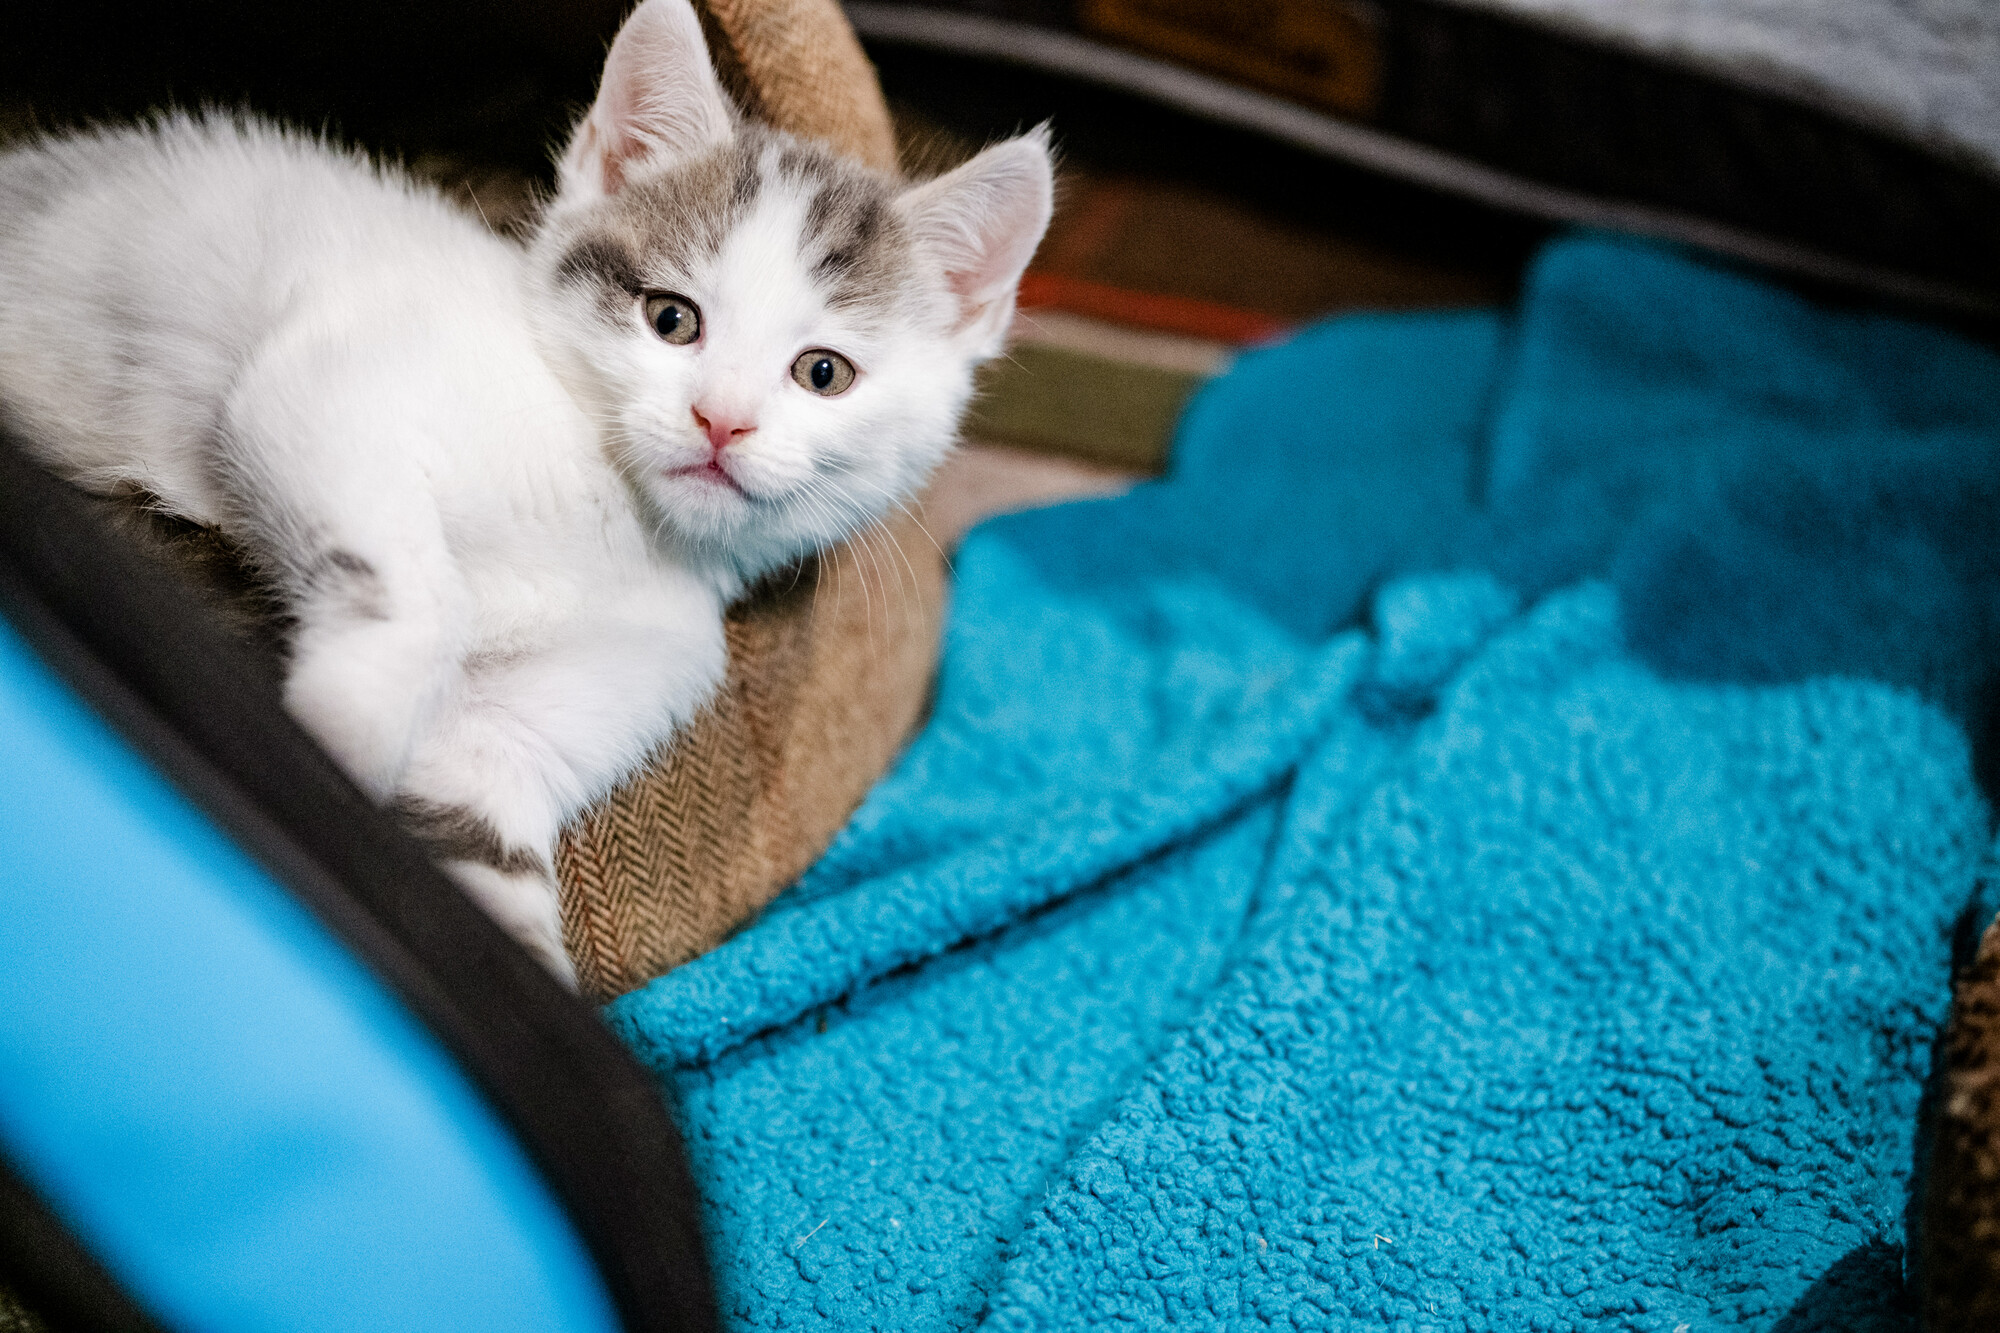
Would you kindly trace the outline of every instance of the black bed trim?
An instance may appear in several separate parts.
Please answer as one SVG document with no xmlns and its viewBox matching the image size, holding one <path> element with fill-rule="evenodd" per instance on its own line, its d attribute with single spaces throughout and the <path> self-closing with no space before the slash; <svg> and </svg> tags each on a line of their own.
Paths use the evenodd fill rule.
<svg viewBox="0 0 2000 1333">
<path fill-rule="evenodd" d="M 2000 315 L 2000 179 L 1878 130 L 1771 93 L 1503 16 L 1426 0 L 1383 0 L 1374 6 L 1380 65 L 1380 95 L 1367 115 L 1334 114 L 1084 34 L 1064 0 L 852 0 L 846 11 L 871 49 L 918 48 L 1037 71 L 1107 88 L 1516 216 L 1605 227 L 1691 244 L 1839 289 L 1988 320 Z M 1046 111 L 1024 103 L 1016 114 L 1030 123 Z"/>
<path fill-rule="evenodd" d="M 564 989 L 432 866 L 418 846 L 361 795 L 283 711 L 272 666 L 222 630 L 179 582 L 96 521 L 72 492 L 27 460 L 17 438 L 0 423 L 0 611 L 62 678 L 370 966 L 443 1043 L 517 1136 L 576 1225 L 630 1333 L 691 1333 L 716 1327 L 714 1302 L 699 1225 L 698 1201 L 679 1134 L 656 1086 L 606 1029 L 591 1006 Z"/>
<path fill-rule="evenodd" d="M 0 1272 L 4 1272 L 6 1291 L 0 1294 L 0 1316 L 8 1300 L 20 1301 L 52 1333 L 163 1333 L 162 1326 L 140 1307 L 5 1159 L 0 1157 Z M 0 1317 L 0 1328 L 14 1325 Z"/>
</svg>

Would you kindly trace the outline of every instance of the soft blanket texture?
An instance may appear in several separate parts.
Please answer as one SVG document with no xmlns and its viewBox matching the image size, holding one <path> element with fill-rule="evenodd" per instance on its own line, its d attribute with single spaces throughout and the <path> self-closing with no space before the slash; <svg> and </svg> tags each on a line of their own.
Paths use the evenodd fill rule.
<svg viewBox="0 0 2000 1333">
<path fill-rule="evenodd" d="M 1901 1328 L 1901 1259 L 1920 1093 L 1945 1001 L 1952 924 L 1971 906 L 1990 834 L 1971 755 L 2000 628 L 2000 360 L 1941 331 L 1808 303 L 1668 250 L 1585 236 L 1545 252 L 1514 311 L 1342 319 L 1246 357 L 1190 408 L 1170 478 L 1127 495 L 989 523 L 965 543 L 932 723 L 815 869 L 733 942 L 610 1006 L 611 1021 L 678 1095 L 705 1197 L 725 1316 L 734 1327 L 1069 1329 L 1102 1326 L 1447 1330 Z"/>
</svg>

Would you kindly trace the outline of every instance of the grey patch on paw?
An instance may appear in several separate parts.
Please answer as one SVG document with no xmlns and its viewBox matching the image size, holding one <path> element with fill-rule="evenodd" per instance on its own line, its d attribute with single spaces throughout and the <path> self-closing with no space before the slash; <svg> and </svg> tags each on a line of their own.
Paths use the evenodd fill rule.
<svg viewBox="0 0 2000 1333">
<path fill-rule="evenodd" d="M 466 861 L 486 865 L 505 874 L 547 874 L 549 869 L 541 855 L 528 849 L 508 846 L 499 831 L 485 817 L 465 806 L 444 804 L 410 796 L 397 796 L 390 809 L 407 831 L 425 845 L 435 859 L 443 861 Z"/>
<path fill-rule="evenodd" d="M 312 583 L 332 592 L 355 618 L 382 621 L 390 618 L 383 580 L 373 564 L 358 554 L 336 548 L 323 553 L 312 573 Z"/>
</svg>

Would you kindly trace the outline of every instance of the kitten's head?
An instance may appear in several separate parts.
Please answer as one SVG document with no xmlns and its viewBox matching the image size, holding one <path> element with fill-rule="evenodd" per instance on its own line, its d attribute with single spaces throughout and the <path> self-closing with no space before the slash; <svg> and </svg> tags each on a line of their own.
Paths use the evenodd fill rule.
<svg viewBox="0 0 2000 1333">
<path fill-rule="evenodd" d="M 646 0 L 627 21 L 609 53 L 600 94 L 561 158 L 559 190 L 534 241 L 544 339 L 567 381 L 604 428 L 607 445 L 666 532 L 691 553 L 748 579 L 852 531 L 911 494 L 950 447 L 976 364 L 1002 350 L 1020 277 L 1051 216 L 1052 178 L 1048 141 L 1040 131 L 993 146 L 950 174 L 911 186 L 739 117 L 718 85 L 688 0 Z"/>
</svg>

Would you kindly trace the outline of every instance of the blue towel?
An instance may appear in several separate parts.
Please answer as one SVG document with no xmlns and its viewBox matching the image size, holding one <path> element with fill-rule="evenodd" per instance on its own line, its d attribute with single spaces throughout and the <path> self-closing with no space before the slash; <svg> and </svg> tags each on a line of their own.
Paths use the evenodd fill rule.
<svg viewBox="0 0 2000 1333">
<path fill-rule="evenodd" d="M 1808 302 L 1676 251 L 1586 234 L 1542 254 L 1514 311 L 1343 318 L 1247 356 L 1189 408 L 1170 477 L 1129 494 L 990 522 L 963 546 L 933 721 L 820 863 L 753 926 L 715 952 L 613 1003 L 608 1018 L 678 1098 L 703 1191 L 725 1318 L 733 1328 L 1526 1330 L 1903 1329 L 1901 1260 L 1921 1092 L 1944 1007 L 1953 924 L 1975 912 L 1991 817 L 1979 784 L 2000 625 L 2000 359 L 1940 330 Z"/>
</svg>

